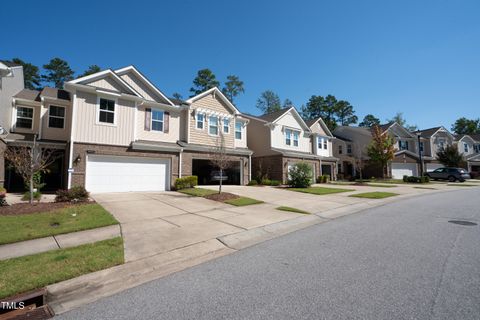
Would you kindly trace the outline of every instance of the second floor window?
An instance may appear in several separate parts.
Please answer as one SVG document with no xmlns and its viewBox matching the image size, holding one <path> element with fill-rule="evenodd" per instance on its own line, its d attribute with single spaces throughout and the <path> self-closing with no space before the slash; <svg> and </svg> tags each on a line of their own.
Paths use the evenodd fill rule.
<svg viewBox="0 0 480 320">
<path fill-rule="evenodd" d="M 399 149 L 402 150 L 408 150 L 408 141 L 400 140 L 399 143 Z"/>
<path fill-rule="evenodd" d="M 285 141 L 286 145 L 291 145 L 291 137 L 292 131 L 290 129 L 286 129 L 285 132 Z"/>
<path fill-rule="evenodd" d="M 151 130 L 155 131 L 159 131 L 163 132 L 164 124 L 164 112 L 159 110 L 152 110 L 151 129 Z"/>
<path fill-rule="evenodd" d="M 212 135 L 218 135 L 218 117 L 214 116 L 210 116 L 209 119 L 209 134 Z"/>
<path fill-rule="evenodd" d="M 17 113 L 16 128 L 34 129 L 33 128 L 33 120 L 34 110 L 33 108 L 25 107 L 17 107 Z"/>
<path fill-rule="evenodd" d="M 328 148 L 328 143 L 327 139 L 323 139 L 323 146 L 326 151 Z"/>
<path fill-rule="evenodd" d="M 240 122 L 235 122 L 235 139 L 240 140 L 242 139 L 242 123 Z"/>
<path fill-rule="evenodd" d="M 467 143 L 464 143 L 464 152 L 467 153 L 469 152 L 469 147 Z"/>
<path fill-rule="evenodd" d="M 352 146 L 353 145 L 349 144 L 347 146 L 347 153 L 350 154 L 352 153 Z"/>
<path fill-rule="evenodd" d="M 294 146 L 298 146 L 299 144 L 298 137 L 299 139 L 299 132 L 295 131 L 293 133 L 293 144 Z"/>
<path fill-rule="evenodd" d="M 230 127 L 229 123 L 229 119 L 225 118 L 223 120 L 223 132 L 228 134 L 229 132 L 229 127 Z"/>
<path fill-rule="evenodd" d="M 474 148 L 475 153 L 479 153 L 480 151 L 480 145 L 476 145 L 475 143 Z"/>
<path fill-rule="evenodd" d="M 445 146 L 445 140 L 443 139 L 439 139 L 438 142 L 438 148 L 441 150 L 443 150 Z"/>
<path fill-rule="evenodd" d="M 203 131 L 204 125 L 204 119 L 205 119 L 203 114 L 201 114 L 197 113 L 196 116 L 196 128 L 198 129 L 202 129 Z"/>
<path fill-rule="evenodd" d="M 100 100 L 99 113 L 99 117 L 98 121 L 101 123 L 115 124 L 115 101 L 101 98 Z"/>
<path fill-rule="evenodd" d="M 51 128 L 58 128 L 62 129 L 64 128 L 65 116 L 65 107 L 55 106 L 51 105 L 49 108 L 49 115 L 48 126 Z"/>
<path fill-rule="evenodd" d="M 338 153 L 341 154 L 343 153 L 343 149 L 342 145 L 339 145 L 338 148 Z"/>
<path fill-rule="evenodd" d="M 423 153 L 424 151 L 424 142 L 420 142 L 419 147 L 420 152 Z"/>
<path fill-rule="evenodd" d="M 322 149 L 323 147 L 323 139 L 319 137 L 317 139 L 317 147 L 318 149 Z"/>
</svg>

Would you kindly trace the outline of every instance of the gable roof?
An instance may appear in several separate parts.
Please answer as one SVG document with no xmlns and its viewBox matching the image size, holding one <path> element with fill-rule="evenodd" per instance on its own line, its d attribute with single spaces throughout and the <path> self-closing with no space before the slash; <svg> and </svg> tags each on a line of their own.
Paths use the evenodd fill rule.
<svg viewBox="0 0 480 320">
<path fill-rule="evenodd" d="M 217 87 L 214 87 L 210 89 L 190 98 L 185 101 L 188 105 L 208 95 L 213 93 L 221 99 L 235 114 L 240 114 L 239 110 L 233 105 L 230 101 Z"/>
<path fill-rule="evenodd" d="M 273 122 L 292 108 L 293 107 L 288 107 L 269 113 L 267 113 L 257 117 L 258 118 L 268 122 Z"/>
<path fill-rule="evenodd" d="M 385 123 L 387 124 L 380 125 L 378 126 L 382 132 L 383 132 L 387 131 L 390 127 L 394 125 L 397 122 L 390 121 L 392 122 Z"/>
<path fill-rule="evenodd" d="M 173 106 L 176 105 L 152 83 L 137 69 L 132 65 L 129 65 L 129 66 L 115 70 L 114 72 L 119 75 L 122 75 L 130 72 L 133 73 L 143 82 L 151 89 L 157 94 L 168 102 L 168 104 L 169 104 Z"/>
<path fill-rule="evenodd" d="M 423 138 L 429 138 L 435 134 L 440 128 L 443 128 L 440 126 L 431 128 L 428 129 L 420 130 L 413 132 L 416 134 L 421 134 L 419 135 Z"/>
<path fill-rule="evenodd" d="M 45 97 L 56 99 L 65 100 L 70 101 L 71 100 L 69 92 L 62 89 L 47 87 L 46 87 L 40 92 L 40 96 Z"/>
<path fill-rule="evenodd" d="M 25 100 L 41 102 L 40 95 L 40 91 L 27 89 L 23 89 L 13 96 L 13 98 L 23 99 Z"/>
<path fill-rule="evenodd" d="M 143 97 L 133 88 L 127 83 L 111 69 L 106 69 L 106 70 L 82 77 L 69 81 L 66 83 L 73 84 L 80 84 L 87 85 L 92 82 L 98 80 L 103 79 L 110 76 L 111 77 L 118 83 L 136 96 L 137 96 L 141 98 Z"/>
<path fill-rule="evenodd" d="M 478 134 L 470 134 L 469 136 L 477 142 L 480 142 L 480 133 L 476 133 Z"/>
<path fill-rule="evenodd" d="M 306 120 L 305 122 L 310 129 L 311 129 L 314 124 L 318 122 L 320 123 L 320 125 L 326 133 L 328 135 L 332 137 L 334 136 L 327 126 L 323 120 L 323 118 L 319 117 L 319 118 L 311 120 Z"/>
</svg>

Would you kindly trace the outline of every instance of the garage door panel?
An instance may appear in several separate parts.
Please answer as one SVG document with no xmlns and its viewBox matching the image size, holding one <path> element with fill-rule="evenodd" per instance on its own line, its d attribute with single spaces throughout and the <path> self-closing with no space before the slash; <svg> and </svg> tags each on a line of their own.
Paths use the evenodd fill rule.
<svg viewBox="0 0 480 320">
<path fill-rule="evenodd" d="M 418 175 L 417 168 L 417 164 L 415 163 L 392 163 L 392 177 L 395 179 L 402 179 L 404 175 L 411 176 L 416 176 Z"/>
<path fill-rule="evenodd" d="M 134 157 L 110 156 L 94 155 L 88 157 L 87 161 L 86 176 L 86 187 L 88 191 L 97 193 L 106 192 L 150 191 L 162 191 L 169 188 L 169 183 L 168 179 L 170 175 L 169 160 L 165 159 L 158 159 Z"/>
</svg>

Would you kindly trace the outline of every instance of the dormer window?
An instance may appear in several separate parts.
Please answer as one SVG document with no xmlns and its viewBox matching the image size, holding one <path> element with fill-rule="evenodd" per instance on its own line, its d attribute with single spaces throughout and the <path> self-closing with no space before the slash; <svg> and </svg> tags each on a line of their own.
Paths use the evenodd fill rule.
<svg viewBox="0 0 480 320">
<path fill-rule="evenodd" d="M 204 126 L 205 117 L 204 114 L 198 113 L 196 115 L 196 128 L 202 130 L 203 130 Z"/>
<path fill-rule="evenodd" d="M 17 111 L 16 128 L 33 129 L 33 121 L 34 109 L 29 107 L 17 107 Z"/>
</svg>

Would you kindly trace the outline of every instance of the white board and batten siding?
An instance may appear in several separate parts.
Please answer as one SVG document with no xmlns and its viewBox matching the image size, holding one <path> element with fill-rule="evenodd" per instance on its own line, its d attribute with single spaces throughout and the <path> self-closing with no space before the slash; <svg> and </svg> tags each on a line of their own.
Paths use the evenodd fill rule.
<svg viewBox="0 0 480 320">
<path fill-rule="evenodd" d="M 391 168 L 392 166 L 392 177 L 395 179 L 403 179 L 404 174 L 405 175 L 410 176 L 418 176 L 417 164 L 415 163 L 392 163 Z"/>
<path fill-rule="evenodd" d="M 170 182 L 170 160 L 153 158 L 103 155 L 88 155 L 86 166 L 86 189 L 93 193 L 119 192 L 160 191 L 169 190 Z"/>
<path fill-rule="evenodd" d="M 298 122 L 296 118 L 289 112 L 283 115 L 280 119 L 276 121 L 276 126 L 270 131 L 271 137 L 271 147 L 276 148 L 289 150 L 293 151 L 311 153 L 311 142 L 310 137 L 305 136 L 304 130 Z M 285 142 L 285 128 L 291 129 L 295 130 L 300 131 L 299 138 L 299 142 L 298 146 L 293 146 L 293 134 L 291 137 L 291 145 L 287 145 Z"/>
</svg>

